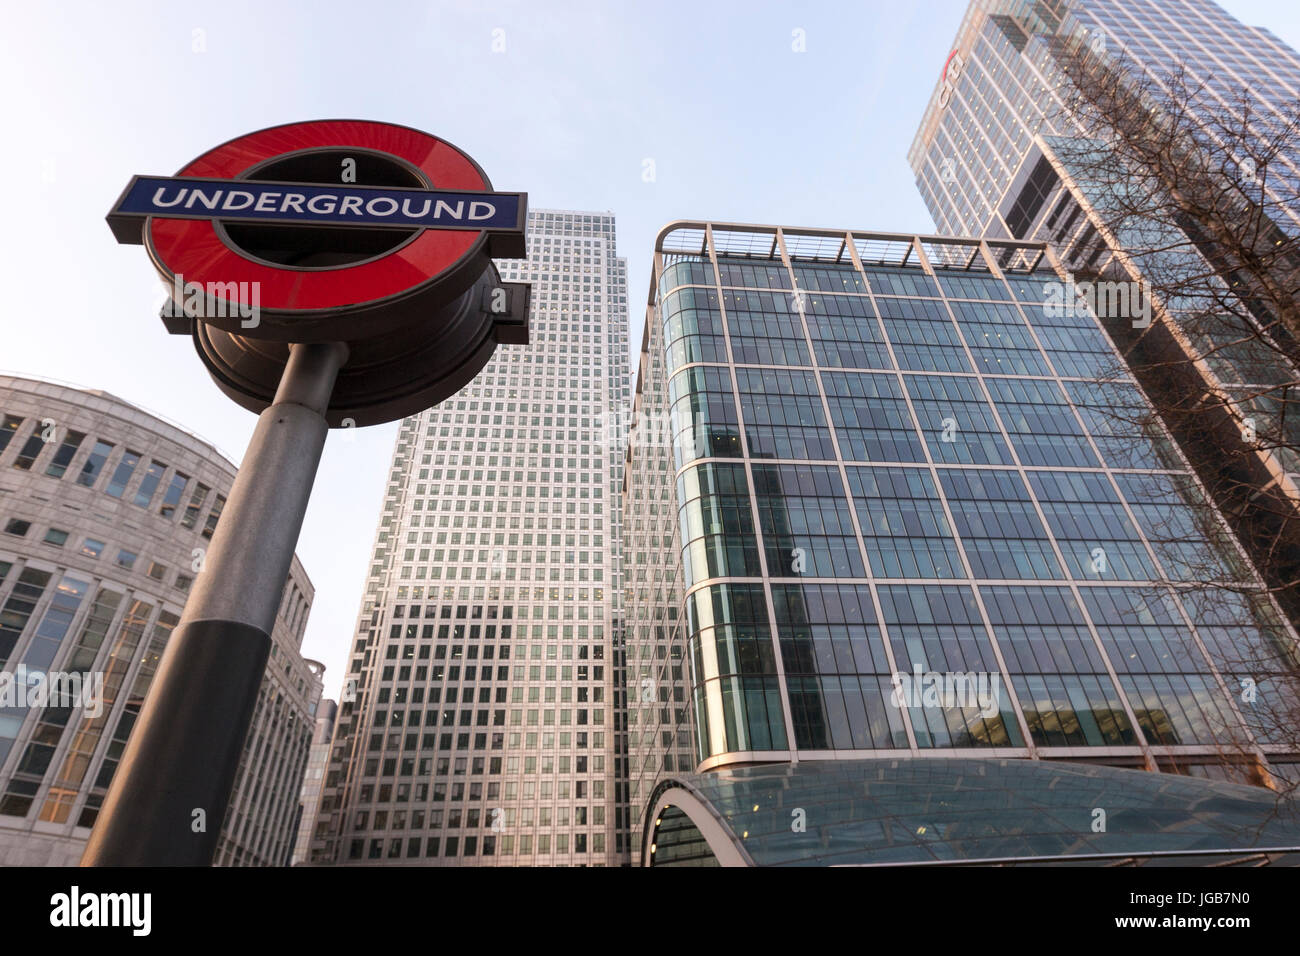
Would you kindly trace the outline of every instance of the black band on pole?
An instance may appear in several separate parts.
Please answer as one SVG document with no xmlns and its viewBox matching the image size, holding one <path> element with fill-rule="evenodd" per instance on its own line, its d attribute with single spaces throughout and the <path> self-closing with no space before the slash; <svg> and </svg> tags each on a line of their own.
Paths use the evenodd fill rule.
<svg viewBox="0 0 1300 956">
<path fill-rule="evenodd" d="M 232 621 L 200 620 L 179 625 L 171 636 L 156 678 L 157 698 L 150 701 L 156 720 L 138 722 L 118 773 L 125 785 L 113 789 L 101 813 L 105 825 L 96 827 L 83 855 L 82 866 L 205 865 L 212 860 L 240 762 L 246 733 L 257 703 L 259 682 L 191 679 L 196 675 L 226 673 L 263 674 L 272 641 L 267 633 L 250 625 Z M 227 794 L 221 805 L 213 805 L 213 795 Z M 170 679 L 173 672 L 189 676 L 187 680 Z"/>
</svg>

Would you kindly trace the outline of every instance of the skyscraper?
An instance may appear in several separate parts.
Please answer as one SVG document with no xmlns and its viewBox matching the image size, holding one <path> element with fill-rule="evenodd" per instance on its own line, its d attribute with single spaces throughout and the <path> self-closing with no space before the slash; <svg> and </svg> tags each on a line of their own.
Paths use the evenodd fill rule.
<svg viewBox="0 0 1300 956">
<path fill-rule="evenodd" d="M 529 214 L 527 259 L 498 262 L 502 279 L 532 283 L 529 346 L 501 348 L 475 380 L 453 398 L 401 423 L 356 631 L 319 814 L 323 846 L 312 854 L 315 862 L 439 865 L 612 865 L 627 859 L 616 764 L 618 666 L 622 623 L 621 538 L 622 448 L 610 437 L 628 399 L 626 267 L 616 250 L 614 217 L 607 214 L 533 209 Z"/>
<path fill-rule="evenodd" d="M 236 468 L 213 447 L 182 429 L 111 395 L 32 379 L 0 376 L 0 701 L 0 865 L 74 865 L 79 860 L 148 691 L 229 494 Z M 315 710 L 321 694 L 323 667 L 299 653 L 315 589 L 295 557 L 274 627 L 272 646 L 214 861 L 218 865 L 288 865 Z M 76 704 L 12 699 L 11 693 L 38 674 L 81 674 L 95 693 Z"/>
<path fill-rule="evenodd" d="M 1078 761 L 1260 783 L 1294 773 L 1297 754 L 1257 725 L 1239 690 L 1234 649 L 1294 636 L 1218 517 L 1206 524 L 1203 491 L 1165 432 L 1120 424 L 1103 410 L 1147 402 L 1132 379 L 1100 379 L 1115 353 L 1093 313 L 1052 306 L 1064 279 L 1044 243 L 682 221 L 664 228 L 657 243 L 632 421 L 624 505 L 630 779 L 640 859 L 650 863 L 667 820 L 678 860 L 709 861 L 724 843 L 764 832 L 791 858 L 874 847 L 880 826 L 852 815 L 871 804 L 841 798 L 861 785 L 960 789 L 953 777 L 986 771 L 953 757 L 986 757 L 989 777 L 1022 772 L 993 758 Z M 882 756 L 929 762 L 925 769 L 880 770 Z M 1194 587 L 1209 566 L 1234 587 Z M 836 839 L 837 825 L 863 826 Z"/>
<path fill-rule="evenodd" d="M 1294 104 L 1300 96 L 1300 56 L 1263 28 L 1245 25 L 1208 0 L 974 0 L 966 12 L 908 154 L 917 184 L 940 232 L 1051 242 L 1065 268 L 1083 280 L 1116 280 L 1157 291 L 1154 316 L 1102 315 L 1130 372 L 1160 401 L 1161 414 L 1266 579 L 1278 589 L 1292 622 L 1300 621 L 1300 596 L 1292 585 L 1300 566 L 1300 440 L 1286 384 L 1299 378 L 1300 341 L 1275 300 L 1258 293 L 1258 272 L 1268 273 L 1286 311 L 1294 311 L 1295 237 L 1300 234 L 1300 139 L 1293 133 Z M 1195 130 L 1213 179 L 1210 188 L 1242 211 L 1227 220 L 1260 224 L 1246 232 L 1268 249 L 1251 270 L 1239 268 L 1211 224 L 1182 209 L 1117 226 L 1116 198 L 1128 195 L 1156 207 L 1169 188 L 1159 171 L 1115 175 L 1109 133 L 1080 110 L 1080 85 L 1096 87 L 1106 69 L 1119 79 L 1126 111 L 1146 116 L 1138 101 L 1180 119 L 1150 121 L 1151 135 L 1176 127 Z M 1140 135 L 1143 119 L 1128 125 Z"/>
<path fill-rule="evenodd" d="M 924 200 L 942 234 L 1025 238 L 1082 239 L 1062 257 L 1066 265 L 1087 262 L 1099 246 L 1095 232 L 1083 241 L 1078 199 L 1056 190 L 1063 167 L 1052 137 L 1087 137 L 1097 132 L 1077 126 L 1066 109 L 1069 93 L 1059 65 L 1072 40 L 1119 56 L 1136 83 L 1160 84 L 1181 67 L 1205 87 L 1204 108 L 1235 108 L 1244 89 L 1250 92 L 1256 123 L 1285 123 L 1300 92 L 1300 56 L 1264 28 L 1245 25 L 1208 0 L 973 0 L 963 19 L 907 156 Z M 1279 168 L 1270 188 L 1294 193 L 1300 180 L 1300 145 L 1275 158 Z"/>
<path fill-rule="evenodd" d="M 329 757 L 338 709 L 336 702 L 325 698 L 318 708 L 306 768 L 304 773 L 299 801 L 300 808 L 291 863 L 297 865 L 305 862 L 310 858 L 312 845 L 316 839 L 317 819 L 320 803 L 320 794 Z"/>
</svg>

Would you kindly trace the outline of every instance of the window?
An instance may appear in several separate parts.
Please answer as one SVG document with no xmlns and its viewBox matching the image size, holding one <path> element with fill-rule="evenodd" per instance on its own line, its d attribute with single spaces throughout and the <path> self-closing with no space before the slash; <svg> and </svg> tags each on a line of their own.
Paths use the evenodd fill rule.
<svg viewBox="0 0 1300 956">
<path fill-rule="evenodd" d="M 210 539 L 214 532 L 221 514 L 223 510 L 226 499 L 223 495 L 218 494 L 215 498 L 214 503 L 206 519 L 205 525 L 201 533 L 202 537 Z"/>
<path fill-rule="evenodd" d="M 834 459 L 834 452 L 823 412 L 815 373 L 806 370 L 768 369 L 737 369 L 736 373 L 750 452 L 753 458 Z"/>
<path fill-rule="evenodd" d="M 964 576 L 961 559 L 936 488 L 928 470 L 900 468 L 855 468 L 848 469 L 849 486 L 853 494 L 872 572 L 878 578 L 951 578 Z"/>
<path fill-rule="evenodd" d="M 107 458 L 115 447 L 113 444 L 97 440 L 81 469 L 76 480 L 78 484 L 90 487 L 94 485 L 102 469 Z"/>
<path fill-rule="evenodd" d="M 1073 596 L 1064 588 L 992 587 L 981 588 L 991 622 L 1034 740 L 1042 746 L 1087 746 L 1132 744 L 1133 733 L 1114 686 Z"/>
<path fill-rule="evenodd" d="M 1073 577 L 1077 579 L 1101 578 L 1139 580 L 1155 579 L 1157 574 L 1139 535 L 1126 514 L 1124 504 L 1104 474 L 1093 472 L 1034 472 L 1029 473 L 1031 486 L 1039 499 L 1049 527 L 1056 539 Z M 1104 560 L 1098 561 L 1098 548 Z"/>
<path fill-rule="evenodd" d="M 759 574 L 759 562 L 751 515 L 748 487 L 743 466 L 720 463 L 708 463 L 686 472 L 678 481 L 682 528 L 690 527 L 689 538 L 682 549 L 686 581 L 691 582 L 721 575 L 753 576 Z"/>
<path fill-rule="evenodd" d="M 38 428 L 26 441 L 13 462 L 13 466 L 22 470 L 29 470 L 45 445 L 42 431 Z"/>
<path fill-rule="evenodd" d="M 150 560 L 147 573 L 150 578 L 161 581 L 164 577 L 166 572 L 166 567 L 158 562 Z"/>
<path fill-rule="evenodd" d="M 859 577 L 864 573 L 839 474 L 836 468 L 805 466 L 775 466 L 754 464 L 753 471 L 756 499 L 765 542 L 769 575 L 780 577 L 809 573 L 819 577 Z"/>
<path fill-rule="evenodd" d="M 174 584 L 174 588 L 187 593 L 192 585 L 193 579 L 191 576 L 178 573 Z"/>
<path fill-rule="evenodd" d="M 96 539 L 90 538 L 86 538 L 83 542 L 80 551 L 81 554 L 92 558 L 98 558 L 105 547 L 105 543 Z"/>
<path fill-rule="evenodd" d="M 85 433 L 68 429 L 62 442 L 53 457 L 46 470 L 46 475 L 57 478 L 62 478 L 66 472 L 68 466 L 85 437 Z"/>
<path fill-rule="evenodd" d="M 847 459 L 862 461 L 886 461 L 925 462 L 924 451 L 900 387 L 894 376 L 827 372 L 823 376 L 832 422 L 839 439 L 841 451 Z"/>
<path fill-rule="evenodd" d="M 185 510 L 181 522 L 182 527 L 193 528 L 211 489 L 201 482 L 197 482 Z"/>
<path fill-rule="evenodd" d="M 679 466 L 698 457 L 740 457 L 739 431 L 730 377 L 726 369 L 698 366 L 687 369 L 675 376 L 669 387 L 674 409 L 672 415 L 676 459 Z M 534 473 L 529 472 L 530 482 Z"/>
<path fill-rule="evenodd" d="M 136 553 L 122 549 L 118 552 L 116 563 L 120 566 L 127 569 L 133 568 L 138 556 Z"/>
<path fill-rule="evenodd" d="M 1008 228 L 1013 237 L 1022 238 L 1027 234 L 1030 226 L 1059 182 L 1059 178 L 1046 156 L 1040 157 L 1029 178 L 1006 217 Z"/>
<path fill-rule="evenodd" d="M 881 610 L 893 647 L 897 669 L 904 673 L 924 670 L 998 673 L 999 667 L 981 619 L 978 603 L 969 587 L 942 585 L 883 585 L 877 588 Z M 991 746 L 1023 746 L 1018 727 L 1001 700 L 998 712 L 986 717 L 981 709 L 966 704 L 909 706 L 918 745 L 924 748 Z M 842 710 L 826 704 L 827 721 L 832 740 L 840 734 Z M 807 712 L 817 714 L 820 709 L 813 700 L 804 700 Z"/>
<path fill-rule="evenodd" d="M 69 535 L 68 531 L 51 527 L 47 531 L 44 537 L 44 543 L 52 544 L 57 547 L 62 547 L 66 542 Z"/>
<path fill-rule="evenodd" d="M 10 415 L 4 415 L 2 424 L 0 424 L 0 454 L 4 451 L 24 419 Z"/>
<path fill-rule="evenodd" d="M 105 490 L 108 495 L 118 498 L 122 496 L 141 458 L 139 453 L 126 449 Z"/>
<path fill-rule="evenodd" d="M 169 520 L 174 517 L 178 503 L 190 478 L 182 473 L 175 472 L 169 483 L 159 510 L 160 515 Z"/>
<path fill-rule="evenodd" d="M 5 665 L 51 577 L 50 573 L 27 566 L 22 572 L 0 614 L 0 668 Z"/>
<path fill-rule="evenodd" d="M 986 383 L 1022 463 L 1035 466 L 1057 466 L 1094 467 L 1099 464 L 1085 433 L 1072 414 L 1067 400 L 1058 384 L 1046 380 L 990 378 Z"/>
<path fill-rule="evenodd" d="M 31 526 L 31 522 L 20 519 L 14 518 L 9 520 L 5 527 L 5 533 L 21 537 L 27 534 Z"/>
<path fill-rule="evenodd" d="M 151 461 L 134 498 L 133 503 L 140 507 L 148 507 L 167 467 L 164 463 L 156 461 Z"/>
<path fill-rule="evenodd" d="M 982 393 L 976 379 L 964 377 L 928 376 L 904 376 L 905 386 L 910 395 L 923 436 L 935 461 L 969 464 L 1010 464 L 1013 460 L 1002 436 L 997 420 Z"/>
</svg>

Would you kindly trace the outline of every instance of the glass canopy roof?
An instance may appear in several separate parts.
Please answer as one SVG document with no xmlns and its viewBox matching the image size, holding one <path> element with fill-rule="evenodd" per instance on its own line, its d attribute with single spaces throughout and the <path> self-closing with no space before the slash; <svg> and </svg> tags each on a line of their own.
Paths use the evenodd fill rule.
<svg viewBox="0 0 1300 956">
<path fill-rule="evenodd" d="M 860 865 L 1014 863 L 1189 865 L 1200 863 L 1300 864 L 1300 805 L 1266 789 L 1187 777 L 1092 765 L 1028 760 L 963 758 L 881 759 L 752 766 L 671 778 L 660 785 L 651 803 L 661 810 L 651 822 L 648 846 L 661 840 L 665 854 L 650 865 L 716 865 L 716 856 L 739 858 L 752 865 Z"/>
</svg>

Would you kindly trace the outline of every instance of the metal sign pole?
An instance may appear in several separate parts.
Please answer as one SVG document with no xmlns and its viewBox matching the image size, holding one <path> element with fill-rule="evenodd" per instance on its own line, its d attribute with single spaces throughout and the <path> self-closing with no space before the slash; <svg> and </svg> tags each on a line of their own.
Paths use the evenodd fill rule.
<svg viewBox="0 0 1300 956">
<path fill-rule="evenodd" d="M 329 427 L 324 417 L 339 370 L 349 355 L 346 345 L 294 344 L 272 404 L 262 412 L 179 625 L 173 633 L 81 861 L 83 866 L 147 865 L 206 866 L 212 862 L 271 647 L 271 635 Z"/>
<path fill-rule="evenodd" d="M 529 285 L 502 282 L 493 259 L 526 257 L 527 194 L 497 192 L 472 158 L 444 140 L 412 128 L 360 120 L 324 120 L 286 124 L 235 138 L 204 153 L 173 177 L 135 177 L 107 217 L 118 242 L 144 245 L 176 308 L 160 316 L 168 332 L 188 337 L 218 387 L 235 402 L 261 415 L 179 626 L 174 630 L 82 858 L 82 865 L 208 865 L 213 858 L 261 685 L 277 613 L 330 422 L 366 426 L 413 415 L 454 395 L 484 367 L 500 344 L 528 344 Z M 286 365 L 280 348 L 256 347 L 260 342 L 291 343 Z M 349 184 L 339 183 L 341 168 L 356 173 Z"/>
</svg>

